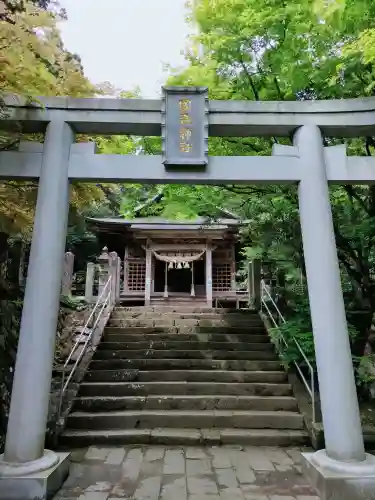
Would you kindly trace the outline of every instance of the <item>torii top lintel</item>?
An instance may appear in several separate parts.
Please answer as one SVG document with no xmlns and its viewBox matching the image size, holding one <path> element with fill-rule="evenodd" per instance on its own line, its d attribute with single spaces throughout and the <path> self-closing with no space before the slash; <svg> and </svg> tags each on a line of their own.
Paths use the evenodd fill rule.
<svg viewBox="0 0 375 500">
<path fill-rule="evenodd" d="M 324 135 L 334 137 L 355 137 L 375 134 L 375 97 L 352 99 L 308 101 L 240 101 L 236 100 L 218 101 L 207 101 L 207 110 L 208 132 L 210 136 L 232 136 L 236 137 L 253 136 L 289 136 L 300 126 L 310 124 L 319 126 Z M 44 132 L 47 123 L 55 118 L 69 122 L 77 133 L 96 135 L 130 134 L 140 136 L 161 136 L 163 119 L 162 120 L 163 100 L 50 97 L 41 97 L 32 102 L 17 96 L 5 96 L 7 112 L 3 118 L 2 127 L 6 127 L 15 122 L 23 124 L 23 132 L 28 133 Z M 197 92 L 197 88 L 183 87 L 184 92 Z M 173 88 L 177 92 L 182 88 Z"/>
</svg>

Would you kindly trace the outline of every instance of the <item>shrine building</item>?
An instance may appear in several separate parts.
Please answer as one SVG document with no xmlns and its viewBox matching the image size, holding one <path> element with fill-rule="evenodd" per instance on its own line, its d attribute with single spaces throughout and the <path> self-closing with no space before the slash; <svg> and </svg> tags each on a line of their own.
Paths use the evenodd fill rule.
<svg viewBox="0 0 375 500">
<path fill-rule="evenodd" d="M 106 218 L 89 218 L 87 221 L 92 231 L 97 234 L 100 245 L 108 247 L 110 251 L 115 251 L 122 258 L 121 279 L 121 301 L 123 305 L 173 305 L 182 303 L 202 307 L 239 307 L 248 300 L 247 291 L 241 291 L 236 279 L 238 263 L 241 259 L 240 254 L 239 230 L 243 223 L 236 216 L 212 220 L 202 217 L 190 221 L 167 220 L 159 217 L 137 218 L 128 221 L 122 217 Z"/>
</svg>

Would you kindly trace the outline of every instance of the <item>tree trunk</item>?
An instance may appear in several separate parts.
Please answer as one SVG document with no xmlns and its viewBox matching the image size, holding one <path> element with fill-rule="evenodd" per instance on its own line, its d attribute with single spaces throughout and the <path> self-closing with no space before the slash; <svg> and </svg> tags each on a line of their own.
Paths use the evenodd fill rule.
<svg viewBox="0 0 375 500">
<path fill-rule="evenodd" d="M 9 234 L 2 232 L 0 232 L 0 298 L 6 298 L 6 294 L 8 290 L 7 281 L 7 275 L 8 253 L 8 242 Z"/>
<path fill-rule="evenodd" d="M 371 309 L 365 310 L 348 312 L 347 315 L 349 323 L 355 327 L 358 332 L 356 339 L 352 343 L 351 348 L 353 356 L 360 357 L 364 355 L 366 346 L 368 341 L 370 330 L 371 330 L 372 318 L 373 315 Z"/>
</svg>

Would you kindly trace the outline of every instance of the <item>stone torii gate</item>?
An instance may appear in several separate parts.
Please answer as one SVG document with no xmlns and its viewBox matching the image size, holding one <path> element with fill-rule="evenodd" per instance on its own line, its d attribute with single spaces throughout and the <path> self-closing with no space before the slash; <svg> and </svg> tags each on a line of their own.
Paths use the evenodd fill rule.
<svg viewBox="0 0 375 500">
<path fill-rule="evenodd" d="M 69 182 L 86 182 L 226 184 L 285 183 L 298 184 L 299 206 L 318 373 L 326 449 L 305 456 L 306 469 L 320 490 L 321 498 L 360 499 L 375 499 L 375 458 L 365 453 L 354 377 L 327 184 L 367 184 L 375 182 L 375 158 L 347 156 L 345 146 L 323 147 L 322 136 L 343 137 L 375 135 L 375 99 L 291 102 L 208 101 L 206 88 L 166 88 L 162 100 L 42 98 L 36 105 L 13 97 L 6 98 L 8 108 L 3 127 L 21 123 L 23 133 L 45 133 L 44 143 L 21 143 L 18 152 L 0 152 L 0 179 L 39 180 L 38 196 L 5 450 L 0 462 L 0 499 L 14 500 L 43 499 L 60 485 L 66 474 L 67 455 L 44 450 L 44 445 L 69 204 Z M 74 134 L 101 135 L 126 134 L 163 137 L 163 156 L 96 155 L 94 143 L 74 144 Z M 272 156 L 207 157 L 207 135 L 214 136 L 294 136 L 294 146 L 275 145 Z"/>
</svg>

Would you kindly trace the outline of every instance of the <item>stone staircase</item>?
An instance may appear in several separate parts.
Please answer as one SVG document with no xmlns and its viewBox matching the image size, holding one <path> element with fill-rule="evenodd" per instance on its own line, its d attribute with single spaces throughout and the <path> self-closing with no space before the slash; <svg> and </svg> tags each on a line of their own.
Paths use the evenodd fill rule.
<svg viewBox="0 0 375 500">
<path fill-rule="evenodd" d="M 221 309 L 193 308 L 187 306 L 159 308 L 116 308 L 111 317 L 103 338 L 93 358 L 67 421 L 67 427 L 62 436 L 62 445 L 75 447 L 97 444 L 139 444 L 148 443 L 177 445 L 194 444 L 240 444 L 280 446 L 304 445 L 309 440 L 290 385 L 271 344 L 259 315 L 253 311 L 235 311 Z"/>
</svg>

